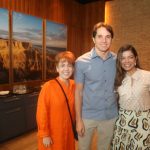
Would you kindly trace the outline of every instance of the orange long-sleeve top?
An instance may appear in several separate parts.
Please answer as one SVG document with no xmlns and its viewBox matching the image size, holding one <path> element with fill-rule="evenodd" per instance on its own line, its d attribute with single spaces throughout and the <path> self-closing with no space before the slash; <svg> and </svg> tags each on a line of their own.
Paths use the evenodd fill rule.
<svg viewBox="0 0 150 150">
<path fill-rule="evenodd" d="M 57 82 L 55 80 L 51 80 L 47 82 L 46 82 L 42 88 L 42 89 L 39 95 L 37 107 L 37 114 L 36 114 L 38 129 L 38 150 L 75 150 L 75 142 L 72 129 L 71 121 L 68 110 L 66 100 L 64 94 L 61 89 Z M 57 78 L 61 84 L 66 94 L 68 99 L 71 112 L 74 121 L 75 118 L 74 99 L 74 97 L 75 85 L 73 80 L 69 80 L 69 85 L 68 87 L 61 81 Z M 50 136 L 53 142 L 53 144 L 48 148 L 44 147 L 42 143 L 42 142 L 43 137 Z"/>
</svg>

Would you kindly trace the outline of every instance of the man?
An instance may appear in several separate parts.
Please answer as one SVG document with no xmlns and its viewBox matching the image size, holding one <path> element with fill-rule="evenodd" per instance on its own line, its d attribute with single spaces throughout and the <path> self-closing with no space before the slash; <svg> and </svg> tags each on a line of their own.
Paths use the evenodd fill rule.
<svg viewBox="0 0 150 150">
<path fill-rule="evenodd" d="M 114 92 L 114 81 L 116 69 L 115 67 L 116 61 L 116 55 L 109 50 L 112 42 L 113 36 L 113 31 L 111 26 L 100 22 L 95 25 L 93 29 L 93 38 L 94 46 L 91 51 L 86 53 L 81 56 L 76 60 L 75 71 L 75 79 L 76 85 L 75 98 L 76 120 L 77 130 L 79 137 L 79 150 L 90 150 L 91 143 L 93 134 L 95 128 L 98 135 L 98 145 L 97 143 L 98 150 L 108 150 L 112 137 L 113 133 L 114 125 L 118 112 L 117 107 L 117 103 Z"/>
</svg>

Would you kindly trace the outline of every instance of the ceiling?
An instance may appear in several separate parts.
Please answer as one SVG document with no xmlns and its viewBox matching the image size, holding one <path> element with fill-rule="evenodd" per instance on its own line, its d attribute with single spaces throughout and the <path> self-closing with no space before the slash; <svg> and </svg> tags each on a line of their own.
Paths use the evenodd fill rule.
<svg viewBox="0 0 150 150">
<path fill-rule="evenodd" d="M 85 4 L 98 1 L 111 1 L 109 0 L 75 0 L 78 2 L 82 4 Z"/>
</svg>

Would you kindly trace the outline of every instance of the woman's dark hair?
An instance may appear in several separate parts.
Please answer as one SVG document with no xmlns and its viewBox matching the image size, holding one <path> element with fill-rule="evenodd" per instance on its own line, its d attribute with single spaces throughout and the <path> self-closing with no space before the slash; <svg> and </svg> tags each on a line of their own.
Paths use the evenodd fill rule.
<svg viewBox="0 0 150 150">
<path fill-rule="evenodd" d="M 124 79 L 126 72 L 121 66 L 121 60 L 123 52 L 127 51 L 131 51 L 131 52 L 134 56 L 136 59 L 136 63 L 135 67 L 138 68 L 140 68 L 139 60 L 138 55 L 136 50 L 132 45 L 128 44 L 124 45 L 118 50 L 116 64 L 116 70 L 115 85 L 116 90 L 118 87 L 119 86 L 122 84 L 122 80 Z"/>
<path fill-rule="evenodd" d="M 94 39 L 97 33 L 97 29 L 102 27 L 106 28 L 106 30 L 110 33 L 112 38 L 114 37 L 114 33 L 112 27 L 109 25 L 103 22 L 100 22 L 96 24 L 95 25 L 93 29 L 93 31 L 92 35 Z"/>
</svg>

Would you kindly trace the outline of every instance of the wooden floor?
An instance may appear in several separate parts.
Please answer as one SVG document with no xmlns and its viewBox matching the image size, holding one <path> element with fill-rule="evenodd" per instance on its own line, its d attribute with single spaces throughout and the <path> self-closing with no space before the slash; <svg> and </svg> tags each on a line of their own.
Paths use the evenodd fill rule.
<svg viewBox="0 0 150 150">
<path fill-rule="evenodd" d="M 1 144 L 0 145 L 0 150 L 38 150 L 37 147 L 37 141 L 36 132 L 34 131 L 27 133 L 12 139 L 7 141 L 8 142 L 5 142 Z"/>
<path fill-rule="evenodd" d="M 35 131 L 30 131 L 32 132 L 27 133 L 12 139 L 0 144 L 0 150 L 38 150 L 37 145 L 37 134 L 36 136 L 37 132 Z M 92 145 L 92 150 L 96 150 L 95 138 L 94 137 L 93 147 Z M 76 150 L 78 150 L 78 143 L 76 143 Z"/>
</svg>

